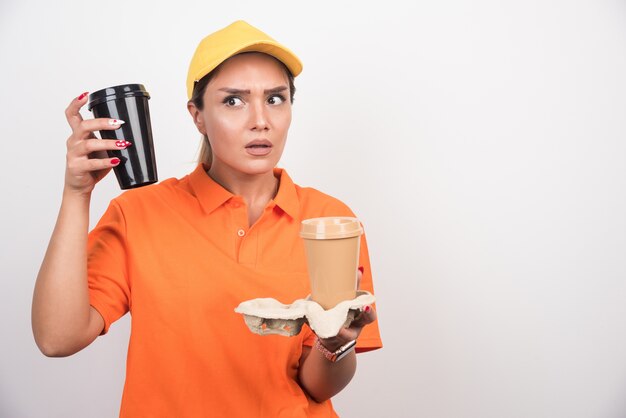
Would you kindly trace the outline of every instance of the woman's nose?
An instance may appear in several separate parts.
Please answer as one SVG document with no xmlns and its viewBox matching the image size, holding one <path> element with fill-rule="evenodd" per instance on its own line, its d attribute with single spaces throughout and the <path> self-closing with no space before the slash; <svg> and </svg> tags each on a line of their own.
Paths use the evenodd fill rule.
<svg viewBox="0 0 626 418">
<path fill-rule="evenodd" d="M 268 118 L 267 109 L 264 103 L 254 103 L 251 107 L 251 118 L 252 130 L 267 130 L 269 127 L 269 122 Z"/>
</svg>

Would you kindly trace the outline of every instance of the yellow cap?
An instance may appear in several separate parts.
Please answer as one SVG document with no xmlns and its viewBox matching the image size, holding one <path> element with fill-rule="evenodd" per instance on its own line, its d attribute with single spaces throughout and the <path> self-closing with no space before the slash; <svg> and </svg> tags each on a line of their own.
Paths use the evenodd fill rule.
<svg viewBox="0 0 626 418">
<path fill-rule="evenodd" d="M 224 28 L 205 37 L 198 46 L 190 63 L 187 80 L 187 91 L 189 100 L 192 95 L 194 84 L 231 56 L 244 52 L 261 52 L 272 56 L 284 63 L 295 78 L 302 70 L 302 63 L 292 51 L 277 42 L 266 34 L 241 19 Z"/>
</svg>

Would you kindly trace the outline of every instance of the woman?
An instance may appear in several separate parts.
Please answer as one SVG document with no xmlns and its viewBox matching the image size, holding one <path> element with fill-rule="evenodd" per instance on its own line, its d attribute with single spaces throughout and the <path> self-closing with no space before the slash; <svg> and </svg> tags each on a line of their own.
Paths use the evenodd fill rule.
<svg viewBox="0 0 626 418">
<path fill-rule="evenodd" d="M 94 230 L 87 235 L 90 196 L 96 183 L 120 162 L 113 158 L 89 159 L 91 153 L 133 146 L 127 142 L 94 139 L 93 130 L 117 129 L 122 121 L 102 119 L 82 120 L 78 111 L 86 102 L 86 94 L 79 95 L 68 107 L 66 115 L 73 132 L 69 139 L 63 199 L 58 220 L 36 283 L 33 304 L 33 330 L 38 347 L 48 356 L 66 356 L 77 352 L 108 331 L 109 325 L 130 310 L 132 318 L 126 380 L 120 415 L 124 417 L 152 416 L 183 417 L 215 416 L 224 417 L 336 417 L 329 399 L 347 385 L 356 371 L 355 353 L 349 351 L 341 361 L 330 362 L 331 354 L 358 337 L 357 352 L 381 347 L 374 310 L 367 306 L 349 328 L 343 328 L 337 336 L 319 341 L 307 326 L 297 337 L 259 336 L 248 331 L 241 317 L 232 311 L 242 301 L 259 297 L 273 297 L 287 304 L 309 293 L 304 250 L 298 232 L 301 219 L 323 216 L 354 216 L 344 204 L 315 190 L 296 186 L 284 170 L 276 168 L 284 147 L 291 118 L 294 79 L 302 65 L 292 52 L 241 20 L 203 39 L 190 64 L 187 108 L 204 139 L 202 161 L 191 175 L 124 193 L 112 202 Z M 367 246 L 362 238 L 359 278 L 363 289 L 372 291 Z"/>
</svg>

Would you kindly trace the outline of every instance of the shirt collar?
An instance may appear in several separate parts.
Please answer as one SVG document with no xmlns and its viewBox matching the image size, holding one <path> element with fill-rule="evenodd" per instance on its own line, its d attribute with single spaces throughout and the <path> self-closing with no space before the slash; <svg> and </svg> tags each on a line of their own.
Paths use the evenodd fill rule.
<svg viewBox="0 0 626 418">
<path fill-rule="evenodd" d="M 233 197 L 234 195 L 225 189 L 211 178 L 206 172 L 204 165 L 201 162 L 190 175 L 190 184 L 205 213 L 209 214 Z M 294 219 L 298 219 L 300 211 L 298 196 L 295 185 L 292 180 L 284 169 L 274 168 L 274 174 L 279 180 L 279 188 L 273 202 L 282 210 Z"/>
<path fill-rule="evenodd" d="M 294 219 L 298 219 L 300 214 L 300 208 L 298 196 L 295 185 L 292 180 L 284 169 L 276 168 L 274 170 L 274 175 L 279 178 L 279 189 L 274 199 L 275 204 L 279 207 L 286 213 Z"/>
<path fill-rule="evenodd" d="M 205 213 L 209 214 L 234 196 L 234 195 L 225 189 L 211 178 L 206 172 L 204 165 L 201 162 L 190 175 L 190 184 Z"/>
</svg>

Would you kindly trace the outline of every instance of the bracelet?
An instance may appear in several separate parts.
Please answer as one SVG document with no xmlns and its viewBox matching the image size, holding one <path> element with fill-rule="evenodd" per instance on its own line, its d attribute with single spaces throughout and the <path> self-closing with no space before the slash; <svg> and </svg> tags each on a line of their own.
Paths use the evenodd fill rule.
<svg viewBox="0 0 626 418">
<path fill-rule="evenodd" d="M 325 358 L 334 363 L 339 361 L 352 351 L 354 350 L 357 342 L 356 340 L 352 340 L 345 344 L 340 347 L 334 352 L 329 351 L 326 347 L 325 348 L 318 337 L 315 343 L 315 348 L 323 354 Z"/>
</svg>

